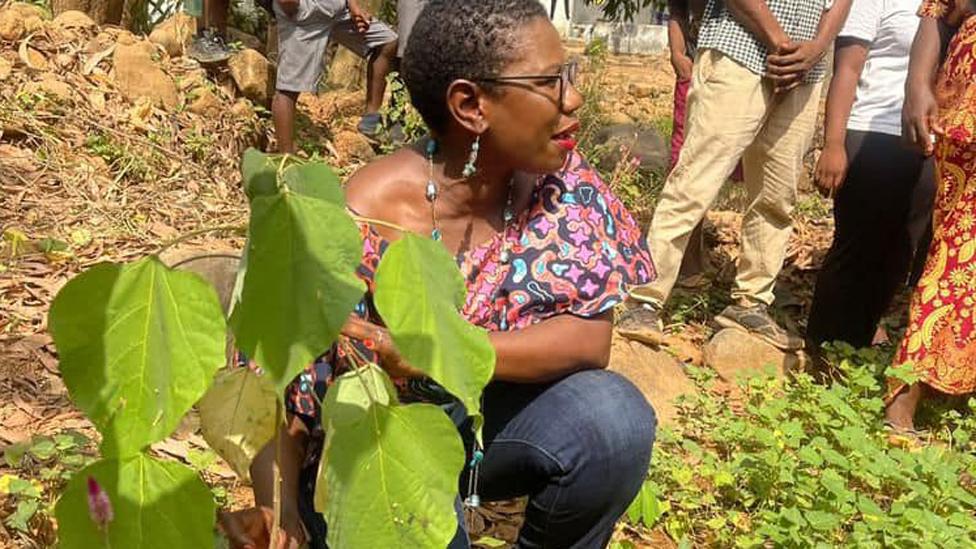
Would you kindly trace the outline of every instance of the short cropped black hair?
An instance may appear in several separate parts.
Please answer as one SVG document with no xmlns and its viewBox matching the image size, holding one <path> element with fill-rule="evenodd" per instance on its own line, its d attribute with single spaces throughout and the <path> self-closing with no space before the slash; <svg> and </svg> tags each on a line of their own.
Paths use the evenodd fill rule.
<svg viewBox="0 0 976 549">
<path fill-rule="evenodd" d="M 413 104 L 429 127 L 436 132 L 446 130 L 449 114 L 445 101 L 448 87 L 458 79 L 498 76 L 503 68 L 514 60 L 517 29 L 536 18 L 549 16 L 539 0 L 430 0 L 420 14 L 411 32 L 403 60 L 402 75 Z"/>
</svg>

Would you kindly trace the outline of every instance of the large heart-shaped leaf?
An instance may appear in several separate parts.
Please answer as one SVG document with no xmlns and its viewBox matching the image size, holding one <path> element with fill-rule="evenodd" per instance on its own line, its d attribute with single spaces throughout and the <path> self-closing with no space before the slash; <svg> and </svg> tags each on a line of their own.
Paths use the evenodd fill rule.
<svg viewBox="0 0 976 549">
<path fill-rule="evenodd" d="M 200 479 L 195 471 L 179 463 L 159 461 L 141 453 L 120 460 L 114 459 L 99 461 L 75 473 L 56 506 L 60 547 L 64 549 L 105 547 L 135 549 L 167 549 L 212 546 L 216 507 L 211 491 Z M 103 530 L 98 528 L 90 516 L 88 502 L 88 478 L 94 479 L 108 497 L 114 517 Z"/>
<path fill-rule="evenodd" d="M 446 547 L 458 528 L 454 505 L 457 495 L 458 479 L 464 463 L 464 452 L 459 435 L 453 423 L 439 407 L 426 404 L 391 406 L 375 403 L 363 406 L 371 397 L 366 393 L 384 385 L 374 383 L 370 389 L 355 377 L 342 377 L 329 390 L 341 396 L 326 400 L 323 406 L 323 418 L 342 417 L 342 422 L 326 421 L 328 432 L 321 462 L 315 497 L 316 508 L 324 513 L 328 526 L 328 542 L 331 547 L 363 548 L 386 547 Z"/>
<path fill-rule="evenodd" d="M 51 307 L 49 324 L 60 358 L 60 370 L 73 401 L 95 424 L 104 437 L 102 453 L 109 457 L 130 455 L 172 433 L 185 413 L 204 394 L 215 373 L 225 361 L 225 321 L 215 290 L 196 274 L 168 269 L 154 256 L 128 265 L 100 264 L 70 280 L 58 294 Z"/>
<path fill-rule="evenodd" d="M 274 437 L 276 412 L 279 405 L 276 388 L 267 377 L 259 375 L 248 368 L 234 368 L 218 372 L 213 384 L 198 404 L 202 436 L 207 442 L 234 470 L 243 479 L 248 480 L 250 464 L 259 451 Z"/>
<path fill-rule="evenodd" d="M 303 195 L 321 199 L 341 207 L 345 205 L 344 193 L 341 188 L 338 176 L 326 164 L 319 162 L 309 162 L 288 167 L 283 171 L 282 180 L 289 190 Z"/>
<path fill-rule="evenodd" d="M 377 309 L 386 324 L 399 351 L 412 366 L 423 371 L 462 401 L 471 415 L 480 415 L 480 395 L 494 373 L 495 354 L 486 331 L 470 324 L 458 313 L 465 300 L 465 289 L 462 276 L 450 255 L 439 242 L 407 233 L 387 248 L 375 275 L 376 286 L 374 300 Z"/>
<path fill-rule="evenodd" d="M 231 323 L 238 346 L 269 374 L 281 392 L 313 359 L 328 349 L 335 340 L 342 325 L 364 294 L 364 285 L 355 273 L 361 260 L 362 244 L 358 228 L 343 208 L 323 200 L 287 191 L 273 196 L 260 196 L 253 199 L 245 272 L 241 297 L 232 314 Z"/>
</svg>

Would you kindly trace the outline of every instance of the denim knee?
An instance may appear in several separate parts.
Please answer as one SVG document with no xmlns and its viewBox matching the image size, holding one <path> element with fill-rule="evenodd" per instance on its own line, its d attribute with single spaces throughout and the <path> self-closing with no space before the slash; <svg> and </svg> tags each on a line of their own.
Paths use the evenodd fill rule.
<svg viewBox="0 0 976 549">
<path fill-rule="evenodd" d="M 593 370 L 573 375 L 581 385 L 577 429 L 590 460 L 600 463 L 600 470 L 611 469 L 618 478 L 643 480 L 649 466 L 652 446 L 655 439 L 657 420 L 654 410 L 637 388 L 628 380 L 619 374 L 605 370 Z"/>
</svg>

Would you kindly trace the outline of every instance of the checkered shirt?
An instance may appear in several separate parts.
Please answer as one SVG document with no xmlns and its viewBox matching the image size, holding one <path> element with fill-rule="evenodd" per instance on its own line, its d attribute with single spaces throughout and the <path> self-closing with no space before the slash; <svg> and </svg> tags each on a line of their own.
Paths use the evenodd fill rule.
<svg viewBox="0 0 976 549">
<path fill-rule="evenodd" d="M 708 0 L 697 46 L 699 50 L 714 49 L 734 60 L 756 74 L 766 75 L 767 48 L 757 37 L 736 21 L 726 7 L 724 0 Z M 829 9 L 832 0 L 766 0 L 768 7 L 787 35 L 794 41 L 804 41 L 813 39 L 816 35 L 820 20 L 825 9 Z M 809 83 L 819 82 L 824 78 L 826 70 L 826 60 L 822 60 L 808 72 L 804 82 Z"/>
</svg>

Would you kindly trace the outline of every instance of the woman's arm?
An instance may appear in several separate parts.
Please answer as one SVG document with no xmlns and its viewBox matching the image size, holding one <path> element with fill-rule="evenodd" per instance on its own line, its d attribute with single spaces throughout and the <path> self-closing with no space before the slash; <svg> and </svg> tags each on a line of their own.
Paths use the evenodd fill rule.
<svg viewBox="0 0 976 549">
<path fill-rule="evenodd" d="M 583 318 L 567 314 L 557 315 L 521 330 L 491 333 L 490 337 L 496 351 L 495 379 L 523 383 L 532 383 L 553 381 L 576 371 L 605 368 L 609 362 L 612 333 L 612 311 L 596 317 Z"/>
<path fill-rule="evenodd" d="M 679 81 L 691 80 L 693 61 L 688 55 L 687 42 L 690 23 L 687 0 L 669 0 L 668 40 L 671 64 Z"/>
<path fill-rule="evenodd" d="M 937 18 L 923 17 L 912 46 L 906 88 L 906 97 L 902 112 L 903 136 L 908 142 L 918 147 L 926 156 L 931 155 L 934 150 L 933 134 L 941 130 L 937 125 L 938 106 L 934 93 L 935 80 L 940 63 L 943 49 L 942 43 L 944 30 L 940 29 L 941 23 Z"/>
<path fill-rule="evenodd" d="M 855 99 L 857 84 L 867 58 L 868 46 L 864 41 L 846 38 L 837 39 L 834 60 L 834 74 L 830 84 L 827 100 L 825 118 L 825 145 L 816 167 L 815 176 L 816 184 L 826 193 L 832 195 L 843 183 L 848 165 L 845 144 L 847 122 Z"/>
</svg>

